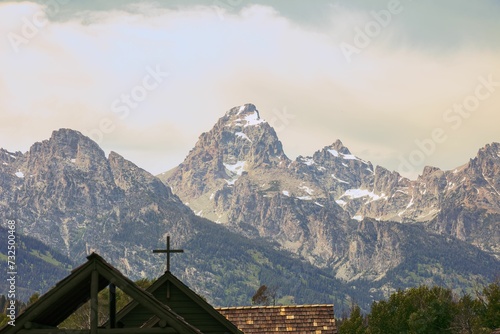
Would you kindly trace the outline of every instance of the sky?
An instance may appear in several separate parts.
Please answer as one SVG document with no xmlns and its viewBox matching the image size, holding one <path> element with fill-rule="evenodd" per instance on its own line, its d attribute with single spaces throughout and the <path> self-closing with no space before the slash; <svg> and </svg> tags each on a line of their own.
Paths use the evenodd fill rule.
<svg viewBox="0 0 500 334">
<path fill-rule="evenodd" d="M 153 174 L 164 172 L 180 164 L 203 132 L 207 132 L 228 109 L 247 103 L 256 104 L 261 116 L 274 127 L 289 158 L 308 156 L 339 139 L 358 157 L 415 179 L 428 164 L 448 171 L 466 163 L 486 144 L 500 140 L 500 1 L 442 0 L 338 1 L 253 1 L 237 0 L 105 1 L 47 0 L 43 1 L 0 1 L 0 147 L 12 151 L 26 152 L 32 144 L 49 138 L 52 132 L 60 128 L 76 129 L 94 140 L 108 153 L 113 150 Z"/>
</svg>

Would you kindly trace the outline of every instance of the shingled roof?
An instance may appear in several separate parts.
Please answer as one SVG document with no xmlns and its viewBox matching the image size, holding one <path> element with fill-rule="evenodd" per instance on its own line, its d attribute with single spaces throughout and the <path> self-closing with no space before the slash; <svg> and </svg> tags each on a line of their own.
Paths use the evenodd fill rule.
<svg viewBox="0 0 500 334">
<path fill-rule="evenodd" d="M 336 334 L 337 330 L 334 315 L 333 305 L 328 304 L 326 305 L 307 305 L 285 306 L 258 306 L 238 307 L 218 308 L 217 310 L 246 334 L 282 333 L 293 334 Z"/>
</svg>

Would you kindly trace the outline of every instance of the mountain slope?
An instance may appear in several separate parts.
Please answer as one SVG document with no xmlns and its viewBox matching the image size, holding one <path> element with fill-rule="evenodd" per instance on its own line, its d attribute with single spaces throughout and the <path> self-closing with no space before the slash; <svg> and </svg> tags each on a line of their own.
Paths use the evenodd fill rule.
<svg viewBox="0 0 500 334">
<path fill-rule="evenodd" d="M 115 153 L 111 153 L 109 159 L 105 157 L 104 152 L 90 139 L 72 130 L 63 129 L 54 132 L 49 140 L 34 144 L 26 154 L 19 154 L 12 155 L 4 152 L 1 172 L 3 193 L 2 214 L 23 222 L 20 226 L 20 233 L 37 236 L 40 241 L 74 259 L 81 260 L 93 250 L 111 255 L 121 262 L 121 269 L 127 271 L 132 261 L 138 264 L 148 261 L 148 256 L 128 257 L 127 250 L 143 237 L 144 226 L 154 232 L 154 242 L 164 233 L 165 227 L 177 220 L 181 221 L 190 215 L 190 212 L 168 188 L 147 172 L 128 162 Z M 160 208 L 169 211 L 170 215 L 163 215 L 159 221 L 154 220 Z M 152 237 L 148 235 L 146 241 L 153 242 Z"/>
<path fill-rule="evenodd" d="M 34 293 L 38 291 L 45 291 L 57 282 L 68 275 L 74 264 L 72 260 L 45 245 L 36 239 L 16 232 L 15 257 L 14 261 L 15 265 L 15 269 L 10 271 L 16 272 L 16 289 L 15 294 L 17 300 L 27 300 Z M 7 280 L 0 280 L 0 295 L 8 295 L 9 288 Z M 7 269 L 7 257 L 4 253 L 5 249 L 0 255 L 0 259 Z M 4 236 L 8 235 L 6 229 L 0 226 L 0 235 Z"/>
<path fill-rule="evenodd" d="M 184 162 L 174 169 L 158 176 L 187 204 L 199 215 L 221 223 L 236 232 L 250 238 L 260 237 L 278 243 L 279 247 L 299 255 L 317 267 L 333 269 L 337 277 L 347 281 L 382 279 L 390 272 L 412 259 L 410 250 L 400 240 L 408 231 L 398 227 L 393 232 L 381 233 L 383 224 L 376 230 L 363 230 L 364 236 L 356 236 L 359 230 L 357 222 L 369 217 L 378 221 L 422 224 L 422 232 L 434 237 L 435 233 L 453 237 L 495 254 L 500 240 L 497 220 L 499 199 L 494 191 L 498 182 L 498 143 L 486 147 L 487 152 L 456 171 L 445 172 L 428 166 L 418 180 L 412 181 L 379 166 L 374 168 L 372 164 L 354 155 L 338 140 L 308 157 L 298 156 L 294 162 L 286 157 L 276 133 L 260 116 L 255 106 L 247 104 L 228 111 L 209 132 L 202 134 Z M 367 251 L 360 252 L 354 251 L 356 238 L 366 239 Z M 477 190 L 477 196 L 468 193 Z M 420 242 L 425 245 L 425 237 Z"/>
<path fill-rule="evenodd" d="M 76 131 L 62 129 L 54 132 L 50 139 L 33 145 L 28 153 L 0 151 L 0 226 L 8 219 L 16 219 L 19 234 L 36 238 L 52 249 L 56 249 L 79 265 L 91 251 L 96 251 L 131 278 L 156 277 L 164 270 L 164 258 L 152 254 L 152 249 L 163 247 L 166 234 L 172 235 L 173 247 L 185 249 L 185 253 L 172 257 L 172 271 L 215 305 L 223 306 L 249 304 L 251 296 L 261 284 L 278 286 L 279 301 L 301 303 L 335 302 L 339 310 L 353 298 L 367 308 L 372 300 L 381 298 L 390 289 L 405 287 L 428 278 L 430 283 L 442 279 L 439 270 L 447 274 L 456 289 L 471 289 L 476 283 L 490 281 L 494 272 L 498 272 L 498 261 L 474 247 L 453 238 L 432 234 L 421 225 L 408 226 L 397 223 L 350 219 L 351 213 L 343 208 L 338 197 L 350 189 L 339 181 L 337 193 L 331 193 L 326 182 L 315 181 L 321 174 L 294 171 L 311 167 L 325 173 L 327 167 L 314 166 L 307 157 L 292 161 L 285 156 L 273 129 L 260 119 L 256 109 L 247 106 L 234 110 L 219 126 L 223 134 L 235 128 L 245 135 L 221 135 L 233 147 L 229 150 L 224 143 L 213 143 L 206 133 L 204 146 L 192 152 L 192 159 L 182 173 L 198 178 L 194 183 L 190 176 L 170 174 L 179 178 L 176 190 L 188 185 L 187 190 L 197 189 L 198 198 L 207 197 L 215 215 L 226 214 L 227 222 L 219 224 L 197 216 L 160 180 L 113 152 L 107 157 L 98 145 Z M 342 158 L 335 167 L 338 179 L 361 186 L 373 173 L 369 163 L 353 156 L 338 142 L 327 149 L 325 159 Z M 469 263 L 478 260 L 482 261 L 462 272 L 459 263 Z M 239 139 L 252 142 L 249 147 L 241 150 Z M 55 283 L 47 281 L 37 286 L 43 291 Z M 350 180 L 348 170 L 358 168 L 358 172 Z M 443 245 L 455 245 L 452 254 Z M 434 249 L 429 252 L 415 252 L 420 249 Z M 337 157 L 330 150 L 339 152 Z M 19 282 L 29 281 L 21 277 Z"/>
<path fill-rule="evenodd" d="M 164 258 L 152 253 L 152 249 L 163 247 L 166 234 L 172 235 L 173 247 L 183 247 L 186 253 L 173 257 L 173 272 L 216 305 L 248 304 L 252 295 L 261 284 L 279 282 L 282 298 L 303 303 L 314 303 L 314 298 L 326 302 L 342 302 L 348 299 L 345 294 L 346 286 L 327 272 L 323 272 L 291 254 L 274 250 L 273 246 L 261 241 L 250 240 L 208 220 L 198 217 L 175 196 L 160 180 L 113 152 L 107 158 L 96 144 L 76 131 L 61 129 L 53 133 L 50 139 L 33 145 L 28 153 L 11 153 L 2 149 L 0 156 L 0 217 L 2 226 L 9 219 L 15 219 L 18 235 L 28 235 L 39 240 L 37 246 L 19 244 L 19 264 L 28 261 L 32 264 L 20 271 L 18 286 L 25 298 L 36 290 L 44 292 L 66 273 L 70 264 L 64 261 L 60 270 L 50 277 L 38 275 L 45 263 L 37 260 L 36 256 L 50 260 L 55 248 L 79 265 L 91 251 L 96 251 L 124 273 L 134 279 L 159 276 L 164 269 Z M 301 289 L 297 291 L 297 283 L 294 279 L 297 271 L 302 271 Z M 324 277 L 322 287 L 314 284 L 314 276 Z"/>
<path fill-rule="evenodd" d="M 312 189 L 288 167 L 293 163 L 285 154 L 275 132 L 269 124 L 261 119 L 255 106 L 250 104 L 230 109 L 219 121 L 212 130 L 202 135 L 183 163 L 174 170 L 168 173 L 168 178 L 163 180 L 172 187 L 174 192 L 199 215 L 223 224 L 248 237 L 262 237 L 279 242 L 284 248 L 309 258 L 314 265 L 325 266 L 334 258 L 347 251 L 344 244 L 339 244 L 340 249 L 335 252 L 328 246 L 334 242 L 333 235 L 343 239 L 349 234 L 350 226 L 343 224 L 324 224 L 320 221 L 344 221 L 350 218 L 335 202 L 331 202 L 325 207 L 325 201 L 315 203 L 309 200 Z"/>
</svg>

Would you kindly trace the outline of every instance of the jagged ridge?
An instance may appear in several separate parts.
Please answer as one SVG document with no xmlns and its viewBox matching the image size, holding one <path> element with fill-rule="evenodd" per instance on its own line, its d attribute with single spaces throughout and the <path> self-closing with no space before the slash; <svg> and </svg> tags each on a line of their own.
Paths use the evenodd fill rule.
<svg viewBox="0 0 500 334">
<path fill-rule="evenodd" d="M 354 244 L 352 238 L 353 232 L 364 218 L 405 223 L 420 223 L 430 233 L 437 233 L 453 237 L 497 255 L 500 238 L 498 226 L 499 198 L 497 194 L 499 157 L 498 144 L 494 143 L 481 150 L 477 158 L 454 171 L 442 171 L 433 167 L 426 167 L 420 177 L 413 181 L 380 166 L 376 166 L 354 155 L 338 140 L 309 156 L 299 156 L 293 162 L 284 155 L 281 144 L 275 132 L 257 116 L 259 123 L 247 129 L 241 122 L 243 116 L 257 112 L 254 105 L 242 105 L 227 112 L 210 131 L 202 135 L 183 163 L 173 170 L 160 176 L 198 215 L 214 220 L 247 237 L 262 237 L 278 242 L 281 247 L 304 257 L 317 266 L 337 270 L 337 277 L 348 280 L 381 278 L 402 263 L 391 252 L 404 258 L 404 252 L 397 243 L 383 254 L 392 261 L 380 261 L 380 254 L 366 253 L 366 261 L 358 261 L 350 256 Z M 209 168 L 212 164 L 201 158 L 207 152 L 217 158 L 217 168 Z M 374 242 L 380 242 L 379 238 L 393 239 L 397 236 L 375 234 Z M 260 147 L 272 147 L 263 152 L 256 150 Z"/>
</svg>

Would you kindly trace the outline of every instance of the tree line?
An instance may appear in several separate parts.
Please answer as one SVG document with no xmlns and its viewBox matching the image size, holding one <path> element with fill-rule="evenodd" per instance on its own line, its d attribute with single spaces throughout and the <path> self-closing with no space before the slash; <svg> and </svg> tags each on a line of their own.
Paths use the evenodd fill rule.
<svg viewBox="0 0 500 334">
<path fill-rule="evenodd" d="M 362 314 L 360 307 L 354 304 L 351 308 L 349 317 L 345 316 L 338 320 L 339 334 L 381 334 L 404 333 L 412 334 L 423 333 L 427 334 L 440 333 L 489 334 L 495 329 L 500 328 L 500 279 L 487 286 L 474 297 L 469 294 L 465 294 L 460 297 L 453 293 L 451 289 L 435 286 L 431 287 L 425 286 L 416 287 L 405 290 L 400 290 L 392 294 L 387 300 L 377 301 L 373 303 L 369 314 Z"/>
</svg>

